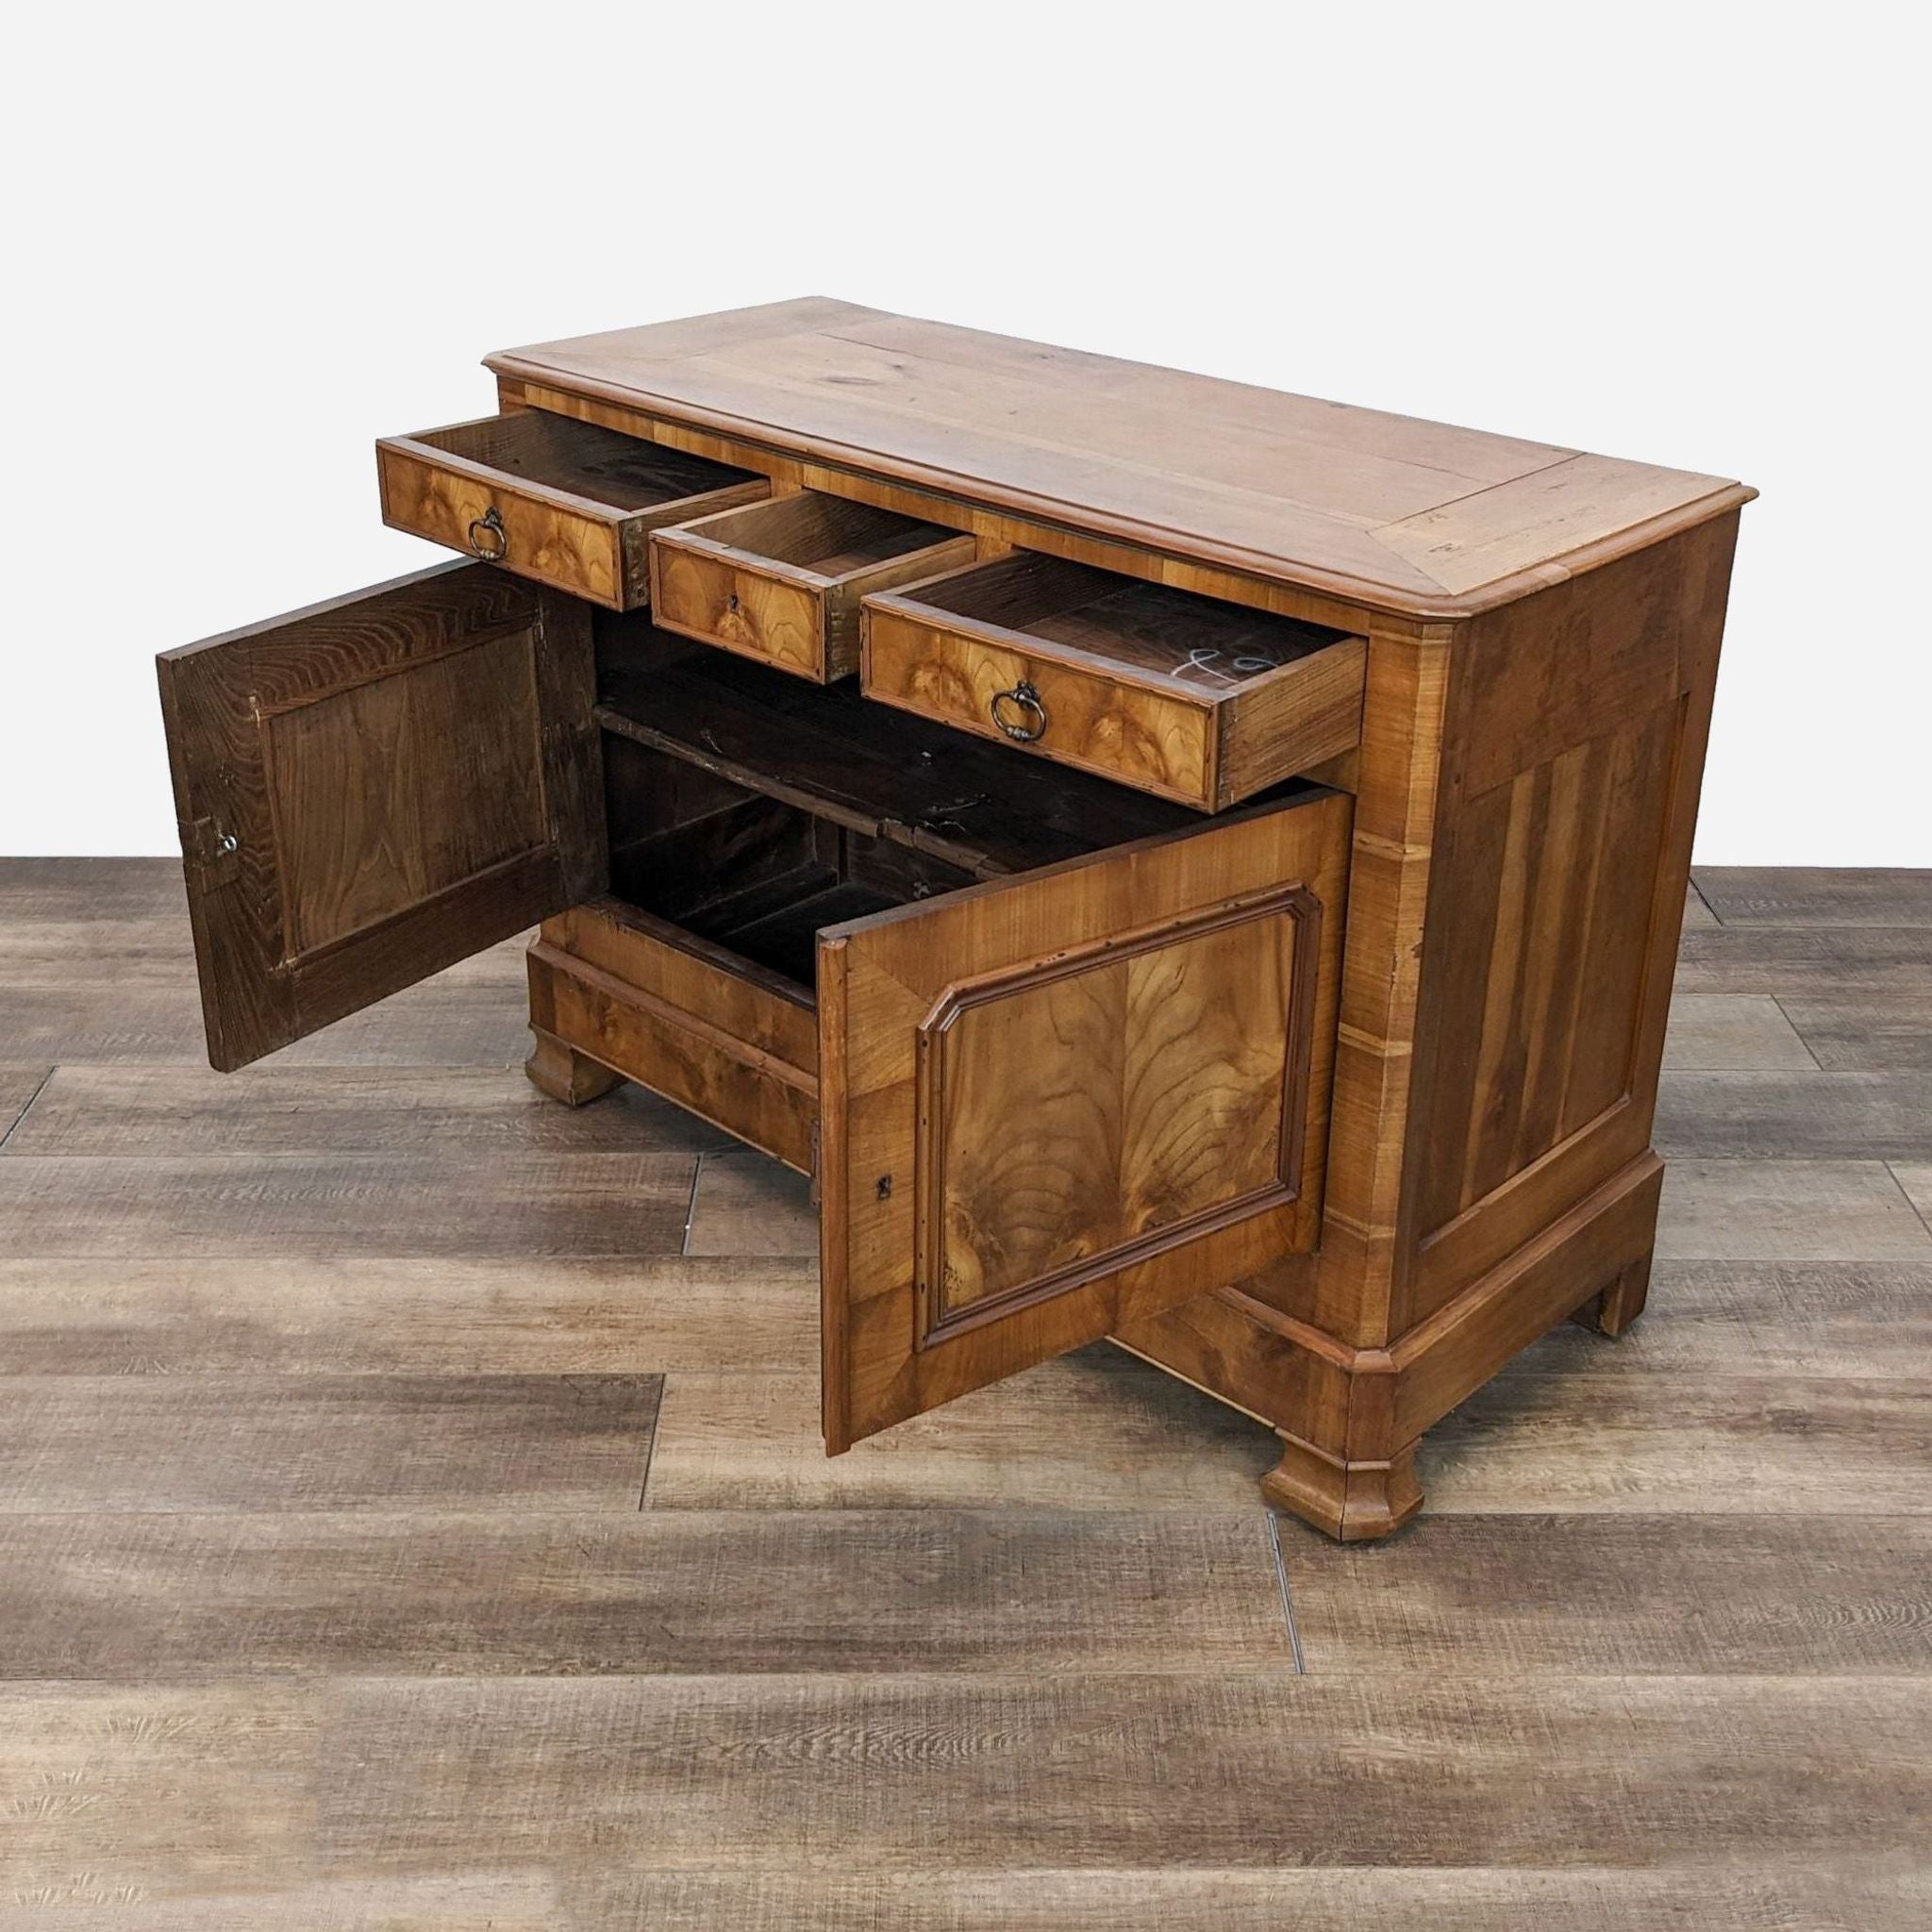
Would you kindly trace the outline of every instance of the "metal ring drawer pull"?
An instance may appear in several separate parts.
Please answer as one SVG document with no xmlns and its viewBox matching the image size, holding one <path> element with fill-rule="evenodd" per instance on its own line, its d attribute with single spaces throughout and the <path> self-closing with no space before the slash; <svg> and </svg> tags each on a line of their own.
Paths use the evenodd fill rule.
<svg viewBox="0 0 1932 1932">
<path fill-rule="evenodd" d="M 508 548 L 507 535 L 499 510 L 492 505 L 481 518 L 472 520 L 467 526 L 468 541 L 474 554 L 484 560 L 500 561 L 506 556 Z M 481 537 L 487 533 L 494 538 L 494 548 L 486 548 Z"/>
<path fill-rule="evenodd" d="M 989 703 L 992 723 L 1008 738 L 1023 742 L 1036 741 L 1044 735 L 1048 724 L 1048 715 L 1036 686 L 1023 680 L 1010 690 L 996 692 Z M 1022 722 L 1011 722 L 1002 709 L 1008 705 L 1023 712 Z M 1024 722 L 1025 713 L 1030 713 L 1035 723 Z"/>
</svg>

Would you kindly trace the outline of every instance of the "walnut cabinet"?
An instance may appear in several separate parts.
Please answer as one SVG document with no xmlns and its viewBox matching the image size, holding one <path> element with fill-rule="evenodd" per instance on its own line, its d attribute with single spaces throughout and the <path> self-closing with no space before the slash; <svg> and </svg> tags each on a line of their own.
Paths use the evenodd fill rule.
<svg viewBox="0 0 1932 1932">
<path fill-rule="evenodd" d="M 1617 1334 L 1642 1307 L 1660 1174 L 1650 1125 L 1737 516 L 1752 492 L 1735 483 L 1280 394 L 808 299 L 492 356 L 498 414 L 377 443 L 383 516 L 468 559 L 164 655 L 159 671 L 211 1059 L 233 1069 L 530 925 L 531 1078 L 572 1105 L 635 1079 L 809 1175 L 821 1220 L 824 1441 L 833 1451 L 1067 1349 L 1107 1337 L 1248 1412 L 1280 1438 L 1267 1494 L 1340 1538 L 1385 1535 L 1420 1506 L 1415 1449 L 1429 1425 L 1549 1327 L 1574 1315 Z"/>
</svg>

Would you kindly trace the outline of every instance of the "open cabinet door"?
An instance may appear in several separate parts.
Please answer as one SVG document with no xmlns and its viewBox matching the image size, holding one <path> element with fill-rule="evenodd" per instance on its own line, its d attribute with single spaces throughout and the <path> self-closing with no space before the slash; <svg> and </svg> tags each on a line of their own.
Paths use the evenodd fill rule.
<svg viewBox="0 0 1932 1932">
<path fill-rule="evenodd" d="M 602 890 L 607 864 L 589 608 L 488 567 L 458 562 L 162 655 L 158 669 L 210 1060 L 222 1071 L 240 1067 Z"/>
<path fill-rule="evenodd" d="M 824 930 L 818 952 L 824 1429 L 827 1452 L 1256 1271 L 1273 1255 L 1311 1248 L 1317 1241 L 1352 808 L 1348 796 L 1320 791 L 1015 878 Z"/>
</svg>

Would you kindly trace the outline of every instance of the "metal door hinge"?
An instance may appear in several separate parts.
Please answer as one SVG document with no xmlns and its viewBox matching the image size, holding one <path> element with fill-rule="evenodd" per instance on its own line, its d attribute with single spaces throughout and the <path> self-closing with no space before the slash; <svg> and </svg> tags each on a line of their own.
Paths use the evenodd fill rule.
<svg viewBox="0 0 1932 1932">
<path fill-rule="evenodd" d="M 821 1144 L 821 1120 L 815 1115 L 811 1122 L 809 1141 L 809 1203 L 815 1209 L 822 1205 Z"/>
</svg>

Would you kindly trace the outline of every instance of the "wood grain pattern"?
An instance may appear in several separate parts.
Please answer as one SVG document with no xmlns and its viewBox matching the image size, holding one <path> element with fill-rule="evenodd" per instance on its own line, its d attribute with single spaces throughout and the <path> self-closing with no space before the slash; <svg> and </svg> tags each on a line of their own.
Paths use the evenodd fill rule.
<svg viewBox="0 0 1932 1932">
<path fill-rule="evenodd" d="M 284 1883 L 247 1892 L 128 1904 L 101 1901 L 80 1881 L 89 1925 L 104 1932 L 257 1932 L 264 1914 L 294 1932 L 825 1932 L 891 1925 L 894 1932 L 1352 1932 L 1368 1923 L 1391 1932 L 1681 1932 L 1688 1911 L 1740 1932 L 1918 1932 L 1932 1898 L 1932 1880 L 1902 1859 L 1813 1856 L 1740 1857 L 1656 1870 L 1614 1865 L 1524 1870 L 1493 1865 L 1249 1869 L 1065 1869 L 794 1872 L 648 1869 L 627 1861 L 574 1860 L 565 1872 L 544 1867 L 444 1875 Z M 41 1932 L 50 1915 L 40 1907 L 0 1908 L 0 1932 Z"/>
<path fill-rule="evenodd" d="M 1126 1495 L 1142 1509 L 1237 1512 L 1256 1507 L 1256 1483 L 1276 1448 L 1264 1426 L 1161 1372 L 1108 1347 L 1076 1352 L 988 1387 L 859 1442 L 846 1455 L 827 1458 L 818 1437 L 822 1385 L 816 1372 L 708 1373 L 697 1367 L 668 1374 L 654 1449 L 647 1505 L 654 1509 L 1049 1507 L 1060 1510 L 1118 1509 Z"/>
<path fill-rule="evenodd" d="M 784 1256 L 813 1263 L 811 1285 L 815 1291 L 819 1236 L 818 1216 L 809 1181 L 802 1172 L 791 1172 L 746 1150 L 708 1155 L 700 1160 L 683 1251 L 690 1256 Z M 802 1310 L 792 1309 L 787 1318 L 795 1324 L 802 1320 Z"/>
<path fill-rule="evenodd" d="M 1432 1514 L 1557 1513 L 1922 1516 L 1932 1458 L 1923 1422 L 1932 1378 L 1848 1379 L 1798 1374 L 1754 1376 L 1733 1371 L 1716 1383 L 1649 1361 L 1641 1372 L 1588 1361 L 1565 1370 L 1507 1370 L 1432 1429 L 1418 1453 Z M 1595 1402 L 1614 1406 L 1618 1426 L 1607 1431 L 1591 1411 Z"/>
<path fill-rule="evenodd" d="M 1715 1071 L 1742 1072 L 1812 1071 L 1820 1065 L 1783 1009 L 1767 994 L 1681 994 L 1673 1000 L 1664 1058 L 1664 1092 L 1668 1094 L 1674 1075 Z"/>
<path fill-rule="evenodd" d="M 543 412 L 522 410 L 379 441 L 376 446 L 383 517 L 389 525 L 609 608 L 629 609 L 648 602 L 645 543 L 656 525 L 758 499 L 770 489 L 764 477 Z"/>
<path fill-rule="evenodd" d="M 1823 1261 L 1773 1258 L 1750 1260 L 1657 1260 L 1654 1269 L 1655 1321 L 1639 1326 L 1617 1351 L 1603 1352 L 1575 1331 L 1559 1331 L 1545 1340 L 1541 1351 L 1551 1363 L 1628 1375 L 1666 1369 L 1720 1379 L 1736 1373 L 1885 1379 L 1914 1375 L 1932 1342 L 1932 1306 L 1922 1293 L 1928 1274 L 1923 1259 Z"/>
<path fill-rule="evenodd" d="M 407 1676 L 1000 1671 L 1039 1667 L 1130 1670 L 1278 1669 L 1291 1660 L 1266 1524 L 1256 1509 L 1218 1515 L 922 1508 L 901 1512 L 764 1511 L 750 1536 L 743 1512 L 636 1511 L 634 1491 L 511 1514 L 464 1484 L 441 1509 L 424 1493 L 408 1513 L 0 1515 L 0 1675 L 14 1679 L 213 1678 L 275 1671 Z"/>
<path fill-rule="evenodd" d="M 599 738 L 590 714 L 593 670 L 587 612 L 570 600 L 540 597 L 509 576 L 476 565 L 425 574 L 163 655 L 158 665 L 211 1061 L 229 1071 L 519 930 L 595 890 L 606 874 L 604 823 L 597 802 Z"/>
<path fill-rule="evenodd" d="M 1431 890 L 1430 947 L 1422 996 L 1429 1021 L 1416 1057 L 1416 1095 L 1401 1228 L 1413 1253 L 1400 1282 L 1391 1331 L 1428 1319 L 1572 1206 L 1643 1155 L 1649 1141 L 1731 564 L 1737 519 L 1726 516 L 1475 621 L 1458 640 L 1444 729 L 1443 845 Z M 1693 946 L 1724 935 L 1706 929 L 1687 936 Z"/>
<path fill-rule="evenodd" d="M 0 1692 L 0 1796 L 9 1819 L 0 1856 L 0 1883 L 9 1903 L 32 1909 L 124 1905 L 236 1890 L 302 1870 L 313 1857 L 319 1712 L 313 1695 L 302 1687 L 263 1683 L 168 1689 L 7 1685 Z"/>
<path fill-rule="evenodd" d="M 0 1510 L 8 1513 L 374 1509 L 447 1505 L 496 1511 L 634 1508 L 641 1495 L 659 1391 L 659 1379 L 649 1375 L 263 1377 L 164 1375 L 102 1378 L 69 1374 L 9 1377 L 0 1429 Z"/>
<path fill-rule="evenodd" d="M 1448 942 L 1468 944 L 1441 969 L 1450 984 L 1483 988 L 1483 999 L 1466 1003 L 1464 1030 L 1441 1034 L 1441 1065 L 1433 1088 L 1432 1159 L 1421 1176 L 1414 1214 L 1425 1240 L 1626 1094 L 1635 1075 L 1636 1034 L 1652 878 L 1660 860 L 1669 755 L 1676 716 L 1661 709 L 1627 737 L 1593 740 L 1470 802 L 1448 861 L 1462 902 Z M 1474 904 L 1478 875 L 1490 896 Z"/>
<path fill-rule="evenodd" d="M 1925 992 L 1807 999 L 1788 992 L 1776 1002 L 1813 1058 L 1826 1070 L 1932 1071 L 1932 975 L 1927 976 Z"/>
<path fill-rule="evenodd" d="M 1008 723 L 1036 733 L 1022 748 L 1208 809 L 1231 805 L 1277 780 L 1351 749 L 1358 740 L 1363 654 L 1361 641 L 1164 588 L 1141 585 L 1049 557 L 1017 553 L 864 600 L 863 686 L 870 696 L 1006 742 Z M 1024 685 L 1037 693 L 1034 710 L 1000 695 Z"/>
<path fill-rule="evenodd" d="M 1678 1932 L 1685 1925 L 1917 1932 L 1932 1901 L 1924 1850 L 1926 1416 L 1932 1260 L 1859 1253 L 1877 1164 L 1717 1159 L 1690 1137 L 1731 1132 L 1715 1091 L 1682 1118 L 1687 1161 L 1760 1173 L 1697 1220 L 1714 1248 L 1755 1244 L 1760 1193 L 1815 1172 L 1769 1257 L 1657 1260 L 1647 1316 L 1617 1345 L 1560 1324 L 1424 1441 L 1430 1512 L 1394 1543 L 1343 1551 L 1284 1522 L 1274 1530 L 1308 1674 L 1294 1675 L 1253 1483 L 1274 1450 L 1269 1427 L 1111 1348 L 1069 1355 L 826 1459 L 817 1445 L 810 1271 L 792 1260 L 525 1253 L 525 1209 L 504 1215 L 489 1257 L 324 1260 L 303 1244 L 255 1259 L 0 1257 L 0 1434 L 41 1503 L 0 1518 L 0 1668 L 47 1674 L 0 1690 L 0 1928 L 84 1921 L 124 1932 L 408 1927 L 795 1932 L 874 1924 L 920 1932 L 1393 1928 L 1393 1932 Z M 0 1165 L 37 1164 L 20 1141 L 45 1103 L 46 1147 L 138 1161 L 257 1134 L 324 1191 L 358 1136 L 350 1093 L 275 1068 L 166 1100 L 164 1070 L 61 1066 Z M 143 1039 L 162 1058 L 192 1038 L 188 951 L 153 937 L 182 903 L 163 866 L 0 861 L 0 1021 L 37 987 L 95 930 L 103 983 L 134 961 Z M 493 1073 L 390 1072 L 368 1096 L 368 1158 L 393 1160 L 411 1108 L 483 1186 L 508 1155 L 486 1128 Z M 642 1514 L 623 1474 L 625 1412 L 571 1386 L 667 1374 Z M 404 1045 L 461 1037 L 480 992 L 520 1017 L 502 974 L 486 986 L 442 978 L 402 997 Z M 738 1153 L 706 1164 L 747 1182 L 719 1241 L 756 1233 L 782 1170 Z M 1705 1040 L 1769 1043 L 1768 1015 L 1702 1008 L 1749 992 L 1695 993 Z M 1773 971 L 1800 979 L 1788 939 L 1816 941 L 1813 983 L 1832 984 L 1831 929 L 1762 928 Z M 1908 962 L 1845 928 L 1847 973 L 1883 968 L 1898 1013 Z M 619 1099 L 549 1119 L 600 1145 Z M 1838 1039 L 1868 1054 L 1885 1038 L 1854 994 Z M 1805 1260 L 1807 1204 L 1847 1252 Z M 1932 1168 L 1902 1160 L 1896 1172 L 1932 1211 Z"/>
<path fill-rule="evenodd" d="M 1914 1069 L 1892 1073 L 1823 1073 L 1814 1068 L 1802 1072 L 1733 1070 L 1675 1073 L 1662 1084 L 1656 1131 L 1659 1150 L 1718 1158 L 1789 1159 L 1874 1158 L 1908 1160 L 1932 1158 L 1932 1073 Z"/>
<path fill-rule="evenodd" d="M 1203 563 L 1295 581 L 1414 617 L 1459 616 L 1641 539 L 1655 525 L 1730 509 L 1751 493 L 1723 480 L 1597 458 L 811 298 L 503 352 L 487 364 L 507 380 L 666 419 L 795 458 L 872 473 L 983 508 L 1085 528 Z"/>
<path fill-rule="evenodd" d="M 920 1027 L 922 1130 L 927 1135 L 919 1212 L 924 1241 L 921 1332 L 928 1339 L 958 1319 L 1110 1259 L 1165 1229 L 1176 1232 L 1239 1202 L 1293 1195 L 1299 1185 L 1299 1141 L 1319 909 L 1304 895 L 1274 893 L 1093 948 L 967 984 L 947 993 Z"/>
<path fill-rule="evenodd" d="M 1907 1024 L 1895 1029 L 1907 1032 L 1913 1011 L 1932 999 L 1932 930 L 1900 926 L 1834 928 L 1728 926 L 1685 933 L 1677 960 L 1675 986 L 1680 991 L 1763 993 L 1812 1004 L 1873 1003 L 1880 1019 L 1888 1006 L 1904 1008 Z"/>
<path fill-rule="evenodd" d="M 685 1155 L 730 1144 L 685 1113 L 634 1088 L 620 1101 L 574 1122 L 546 1104 L 510 1068 L 260 1067 L 242 1077 L 219 1075 L 202 1067 L 63 1065 L 46 1078 L 30 1113 L 3 1142 L 8 1155 L 119 1157 L 324 1155 L 460 1151 L 475 1154 L 641 1152 Z M 0 1132 L 6 1124 L 6 1074 L 0 1069 Z"/>
<path fill-rule="evenodd" d="M 308 1252 L 260 1259 L 208 1257 L 0 1258 L 0 1373 L 8 1375 L 187 1374 L 482 1375 L 567 1375 L 644 1364 L 655 1370 L 809 1371 L 816 1365 L 816 1269 L 796 1258 L 741 1258 L 742 1241 L 700 1261 L 629 1252 L 612 1257 L 321 1257 Z M 815 1380 L 797 1441 L 816 1457 Z M 765 1188 L 781 1170 L 760 1161 Z M 705 1164 L 727 1172 L 732 1158 Z"/>
<path fill-rule="evenodd" d="M 288 1932 L 555 1932 L 564 1905 L 560 1887 L 545 1873 L 498 1873 L 423 1879 L 312 1881 L 287 1878 L 243 1890 L 215 1894 L 200 1889 L 169 1898 L 155 1896 L 142 1880 L 103 1880 L 90 1871 L 39 1880 L 25 1891 L 38 1902 L 14 1907 L 0 1906 L 0 1932 L 44 1927 L 51 1914 L 85 1912 L 90 1925 L 103 1932 L 254 1932 L 267 1916 Z"/>
<path fill-rule="evenodd" d="M 25 1067 L 0 1066 L 0 1149 L 12 1139 L 22 1119 L 51 1075 L 53 1069 L 45 1067 Z"/>
<path fill-rule="evenodd" d="M 951 568 L 974 556 L 974 538 L 821 491 L 795 491 L 744 508 L 723 512 L 654 532 L 650 540 L 651 602 L 656 624 L 824 683 L 855 673 L 859 663 L 859 601 L 864 595 Z"/>
<path fill-rule="evenodd" d="M 551 923 L 529 958 L 532 1024 L 740 1139 L 807 1173 L 811 1168 L 812 1130 L 818 1108 L 817 1049 L 809 998 L 636 911 L 596 901 Z"/>
<path fill-rule="evenodd" d="M 1372 1554 L 1297 1542 L 1293 1579 L 1296 1620 L 1310 1671 L 1376 1674 L 1395 1656 L 1418 1671 L 1552 1675 L 1911 1675 L 1932 1673 L 1926 1579 L 1932 1569 L 1932 1517 L 1707 1516 L 1676 1514 L 1446 1516 Z"/>
<path fill-rule="evenodd" d="M 994 698 L 1027 685 L 1035 691 L 1047 722 L 1039 738 L 1017 748 L 1206 810 L 1213 799 L 1215 748 L 1212 711 L 1205 702 L 1129 684 L 1107 674 L 1067 665 L 1038 651 L 1009 647 L 960 631 L 949 623 L 920 620 L 909 600 L 904 608 L 874 599 L 864 608 L 863 684 L 869 697 L 1005 743 L 1012 743 L 992 716 Z M 1031 713 L 1020 721 L 1024 729 L 1040 728 Z"/>
<path fill-rule="evenodd" d="M 1920 1678 L 1802 1684 L 1750 1678 L 1583 1678 L 1562 1683 L 1405 1677 L 1365 1727 L 1363 1687 L 1347 1676 L 1069 1674 L 1042 1677 L 491 1680 L 332 1684 L 320 1763 L 321 1833 L 334 1855 L 373 1873 L 424 1869 L 479 1840 L 509 1861 L 570 1861 L 622 1834 L 646 1836 L 658 1861 L 791 1869 L 802 1860 L 922 1871 L 938 1862 L 1060 1867 L 1093 1858 L 1092 1821 L 1106 1815 L 1109 1862 L 1274 1866 L 1318 1846 L 1337 1864 L 1452 1863 L 1479 1844 L 1515 1864 L 1616 1862 L 1637 1831 L 1649 1861 L 1745 1856 L 1771 1839 L 1789 1852 L 1904 1854 L 1914 1849 L 1930 1788 L 1918 1745 L 1932 1707 L 1932 1685 Z M 1603 1798 L 1641 1760 L 1673 1801 L 1641 1803 L 1641 1821 Z M 858 1749 L 866 1771 L 832 1774 Z M 699 1730 L 710 1744 L 701 1756 L 683 1741 Z"/>
<path fill-rule="evenodd" d="M 595 1872 L 569 1882 L 570 1907 L 582 1925 L 651 1925 L 654 1932 L 842 1932 L 853 1926 L 890 1925 L 897 1932 L 1352 1932 L 1368 1924 L 1389 1932 L 1679 1932 L 1690 1895 L 1705 1917 L 1745 1932 L 1783 1932 L 1799 1924 L 1819 1932 L 1908 1932 L 1919 1925 L 1932 1898 L 1932 1881 L 1898 1857 L 1857 1864 L 1828 1857 L 1769 1859 L 1761 1856 L 1673 1871 L 1606 1866 L 1525 1871 L 1491 1866 L 1325 1869 L 1317 1865 L 1274 1869 L 950 1871 L 845 1873 Z M 519 1932 L 521 1922 L 504 1919 L 505 1932 Z"/>
<path fill-rule="evenodd" d="M 1932 872 L 1895 868 L 1739 867 L 1698 867 L 1697 881 L 1717 918 L 1726 926 L 1806 926 L 1834 928 L 1932 928 Z"/>
<path fill-rule="evenodd" d="M 1220 1281 L 1243 1276 L 1266 1255 L 1310 1246 L 1318 1222 L 1341 922 L 1329 909 L 1339 906 L 1350 807 L 1339 793 L 1310 793 L 1184 837 L 1151 841 L 827 931 L 818 949 L 827 1444 L 836 1448 L 1046 1357 L 1126 1326 Z M 1312 972 L 1302 1128 L 1303 1166 L 1297 1191 L 1237 1203 L 1176 1241 L 1152 1240 L 1041 1284 L 1040 1293 L 947 1340 L 914 1341 L 921 1210 L 938 1211 L 932 1169 L 939 1123 L 921 1119 L 920 1037 L 941 999 L 987 975 L 1021 973 L 1138 933 L 1150 937 L 1291 883 L 1304 888 L 1324 916 L 1297 936 L 1294 977 Z M 1003 1188 L 1061 1191 L 1070 1150 L 1035 1141 L 1040 1156 L 1024 1174 L 1002 1173 Z M 1129 1037 L 1106 1063 L 1123 1067 L 1157 1044 Z M 1210 1110 L 1201 1130 L 1225 1138 L 1233 1126 Z M 1026 1073 L 1001 1054 L 1004 1078 L 1025 1085 Z"/>
<path fill-rule="evenodd" d="M 522 1252 L 565 1256 L 675 1253 L 680 1241 L 695 1157 L 672 1153 L 501 1153 L 482 1169 L 457 1154 L 358 1153 L 284 1160 L 218 1155 L 141 1158 L 58 1157 L 0 1160 L 0 1230 L 7 1253 L 142 1257 L 172 1255 L 271 1258 L 292 1251 L 318 1256 L 491 1256 L 513 1237 Z"/>
<path fill-rule="evenodd" d="M 10 1058 L 205 1068 L 208 1062 L 203 1003 L 191 972 L 163 986 L 117 985 L 112 977 L 75 974 L 68 987 L 27 987 L 0 1004 L 0 1051 Z M 497 986 L 461 984 L 439 974 L 280 1050 L 275 1065 L 511 1066 L 528 1050 L 527 1013 Z"/>
<path fill-rule="evenodd" d="M 1657 1235 L 1658 1256 L 1682 1259 L 1932 1259 L 1932 1237 L 1914 1213 L 1891 1170 L 1880 1161 L 1695 1159 L 1677 1158 L 1671 1164 Z"/>
</svg>

